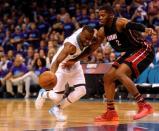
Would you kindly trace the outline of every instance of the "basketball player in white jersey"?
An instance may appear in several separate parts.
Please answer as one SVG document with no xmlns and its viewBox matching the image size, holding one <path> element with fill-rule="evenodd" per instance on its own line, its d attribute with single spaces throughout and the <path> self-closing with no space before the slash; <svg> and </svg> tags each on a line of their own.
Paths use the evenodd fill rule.
<svg viewBox="0 0 159 131">
<path fill-rule="evenodd" d="M 86 89 L 85 85 L 86 85 L 83 71 L 79 61 L 76 62 L 71 68 L 67 69 L 63 66 L 65 63 L 67 61 L 74 58 L 74 57 L 78 57 L 81 53 L 87 46 L 91 44 L 91 42 L 94 37 L 94 29 L 93 29 L 88 26 L 84 26 L 84 27 L 79 29 L 75 32 L 69 37 L 64 40 L 63 44 L 59 49 L 56 54 L 53 58 L 52 62 L 51 71 L 56 74 L 57 78 L 57 83 L 55 87 L 52 90 L 48 91 L 41 89 L 35 103 L 36 108 L 38 109 L 42 108 L 46 98 L 48 98 L 52 100 L 54 104 L 54 105 L 49 111 L 49 113 L 56 117 L 57 121 L 65 121 L 66 117 L 62 114 L 62 110 L 71 104 L 78 100 L 86 94 Z M 67 97 L 63 99 L 65 88 L 66 83 L 68 83 L 70 87 L 73 87 L 74 89 Z"/>
</svg>

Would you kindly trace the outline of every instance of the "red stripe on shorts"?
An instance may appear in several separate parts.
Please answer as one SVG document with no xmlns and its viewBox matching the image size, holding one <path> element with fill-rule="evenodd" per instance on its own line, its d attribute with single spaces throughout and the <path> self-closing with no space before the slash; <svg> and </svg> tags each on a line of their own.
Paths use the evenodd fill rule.
<svg viewBox="0 0 159 131">
<path fill-rule="evenodd" d="M 148 51 L 148 44 L 145 50 L 145 48 L 140 49 L 140 50 L 130 57 L 126 59 L 127 60 L 125 61 L 132 62 L 132 66 L 134 70 L 136 76 L 139 76 L 140 74 L 140 73 L 137 67 L 138 63 L 139 63 L 144 59 L 145 59 L 148 54 L 147 49 Z"/>
</svg>

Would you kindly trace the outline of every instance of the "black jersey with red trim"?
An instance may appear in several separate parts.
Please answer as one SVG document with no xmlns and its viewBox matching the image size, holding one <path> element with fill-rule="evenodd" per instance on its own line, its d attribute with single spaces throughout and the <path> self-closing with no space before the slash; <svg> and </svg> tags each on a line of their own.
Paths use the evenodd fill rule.
<svg viewBox="0 0 159 131">
<path fill-rule="evenodd" d="M 145 46 L 144 38 L 143 37 L 140 32 L 138 32 L 134 30 L 129 30 L 124 28 L 121 32 L 118 32 L 116 28 L 116 23 L 117 19 L 116 16 L 113 20 L 112 25 L 110 27 L 104 26 L 104 28 L 105 36 L 107 40 L 114 49 L 119 52 L 123 52 L 138 49 L 144 46 Z"/>
</svg>

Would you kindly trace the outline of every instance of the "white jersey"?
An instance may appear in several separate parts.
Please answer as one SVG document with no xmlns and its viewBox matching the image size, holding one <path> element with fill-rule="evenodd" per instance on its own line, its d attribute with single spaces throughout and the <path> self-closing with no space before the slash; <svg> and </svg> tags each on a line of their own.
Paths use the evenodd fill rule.
<svg viewBox="0 0 159 131">
<path fill-rule="evenodd" d="M 57 57 L 60 53 L 64 47 L 65 43 L 66 45 L 67 43 L 68 42 L 75 46 L 76 47 L 76 51 L 73 55 L 69 55 L 60 63 L 59 67 L 60 69 L 62 65 L 67 61 L 71 59 L 72 59 L 80 54 L 82 54 L 80 53 L 84 50 L 81 50 L 78 42 L 77 39 L 78 38 L 80 33 L 81 33 L 82 29 L 81 27 L 80 29 L 79 29 L 76 31 L 69 37 L 64 40 L 63 45 L 59 48 L 57 52 L 53 58 L 52 63 L 56 60 Z M 80 61 L 77 61 L 74 65 L 73 67 L 72 65 L 72 67 L 69 71 L 73 71 L 72 70 L 76 69 L 81 68 Z M 64 69 L 64 70 L 68 72 L 68 71 L 68 70 Z"/>
</svg>

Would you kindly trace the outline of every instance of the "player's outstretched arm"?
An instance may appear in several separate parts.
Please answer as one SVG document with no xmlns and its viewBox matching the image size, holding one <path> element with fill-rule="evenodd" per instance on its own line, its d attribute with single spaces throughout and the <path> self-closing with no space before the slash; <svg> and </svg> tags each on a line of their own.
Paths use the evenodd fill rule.
<svg viewBox="0 0 159 131">
<path fill-rule="evenodd" d="M 120 31 L 124 28 L 128 29 L 129 30 L 135 30 L 140 32 L 144 32 L 149 35 L 151 35 L 156 34 L 152 28 L 148 28 L 146 27 L 142 24 L 137 23 L 133 22 L 130 21 L 124 18 L 119 18 L 117 22 L 117 27 L 118 31 Z"/>
</svg>

